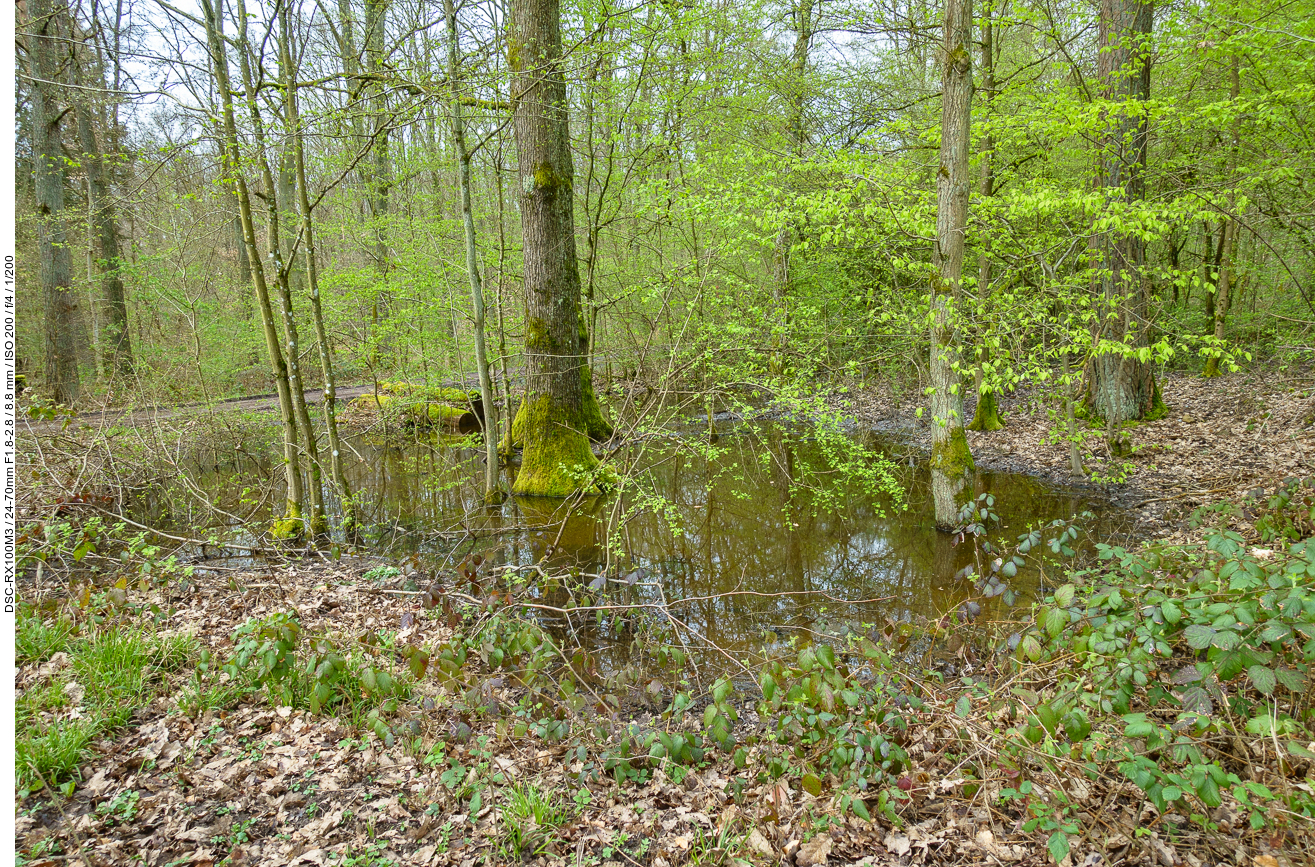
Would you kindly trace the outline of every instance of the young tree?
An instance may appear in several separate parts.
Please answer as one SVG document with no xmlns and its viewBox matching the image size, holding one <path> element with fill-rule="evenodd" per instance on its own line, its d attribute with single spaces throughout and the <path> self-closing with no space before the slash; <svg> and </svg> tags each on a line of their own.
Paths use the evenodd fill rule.
<svg viewBox="0 0 1315 867">
<path fill-rule="evenodd" d="M 1145 246 L 1134 211 L 1144 198 L 1147 157 L 1147 129 L 1144 105 L 1149 96 L 1152 7 L 1150 0 L 1100 0 L 1099 70 L 1106 102 L 1106 138 L 1099 157 L 1099 182 L 1106 201 L 1106 218 L 1112 226 L 1097 239 L 1097 257 L 1105 315 L 1090 368 L 1089 405 L 1107 423 L 1114 443 L 1117 426 L 1129 420 L 1144 418 L 1156 408 L 1158 396 L 1151 364 L 1139 354 L 1148 344 L 1148 288 L 1144 273 Z"/>
<path fill-rule="evenodd" d="M 485 499 L 492 502 L 498 495 L 498 477 L 499 473 L 497 409 L 485 343 L 485 303 L 478 260 L 471 191 L 471 155 L 467 147 L 460 89 L 457 18 L 454 0 L 443 0 L 448 35 L 447 60 L 449 86 L 451 91 L 451 132 L 458 163 L 458 173 L 465 254 L 473 306 L 476 362 L 484 415 L 485 453 Z"/>
<path fill-rule="evenodd" d="M 961 380 L 958 370 L 959 348 L 954 318 L 959 315 L 970 182 L 969 159 L 972 84 L 972 0 L 947 0 L 943 27 L 942 76 L 942 111 L 940 165 L 937 175 L 937 235 L 933 253 L 931 352 L 931 393 L 930 404 L 932 439 L 931 475 L 936 525 L 942 529 L 954 528 L 965 490 L 969 490 L 976 468 L 965 437 Z"/>
<path fill-rule="evenodd" d="M 283 446 L 287 483 L 285 511 L 280 527 L 281 535 L 299 536 L 303 530 L 302 505 L 304 501 L 304 491 L 300 468 L 297 422 L 288 374 L 270 301 L 264 265 L 257 245 L 251 199 L 242 164 L 223 26 L 223 16 L 217 0 L 201 0 L 209 54 L 220 102 L 223 135 L 221 154 L 225 180 L 233 185 L 238 207 L 267 353 L 276 387 L 283 428 Z"/>
<path fill-rule="evenodd" d="M 1240 78 L 1240 59 L 1236 53 L 1229 60 L 1230 97 L 1234 114 L 1230 126 L 1230 139 L 1226 169 L 1228 189 L 1226 200 L 1227 213 L 1224 221 L 1213 301 L 1213 337 L 1222 344 L 1226 336 L 1225 327 L 1227 314 L 1232 301 L 1232 292 L 1235 281 L 1235 263 L 1238 223 L 1237 214 L 1237 167 L 1241 138 L 1241 113 L 1239 103 L 1241 93 Z M 1220 375 L 1220 359 L 1218 353 L 1209 357 L 1204 372 L 1205 377 L 1214 377 Z"/>
<path fill-rule="evenodd" d="M 512 490 L 517 495 L 565 497 L 589 485 L 583 475 L 598 463 L 590 446 L 584 414 L 579 330 L 581 287 L 577 265 L 573 213 L 573 171 L 566 87 L 561 54 L 560 0 L 526 0 L 513 4 L 508 48 L 509 64 L 514 75 L 514 127 L 518 151 L 527 316 L 525 328 L 526 395 L 518 416 L 524 456 Z"/>
<path fill-rule="evenodd" d="M 67 111 L 60 108 L 57 82 L 64 76 L 60 64 L 61 48 L 67 35 L 59 32 L 57 14 L 51 0 L 28 0 L 25 40 L 26 58 L 26 85 L 29 97 L 32 152 L 38 223 L 38 239 L 44 310 L 44 357 L 45 377 L 56 403 L 73 404 L 78 400 L 80 391 L 76 338 L 79 316 L 78 295 L 73 291 L 71 258 L 64 212 L 65 160 L 60 126 Z"/>
<path fill-rule="evenodd" d="M 330 474 L 338 493 L 342 512 L 342 527 L 348 539 L 357 539 L 359 527 L 351 490 L 345 471 L 337 422 L 336 387 L 332 350 L 325 327 L 320 298 L 319 276 L 312 207 L 306 177 L 303 137 L 298 98 L 298 72 L 294 59 L 298 57 L 289 7 L 285 4 L 279 10 L 281 29 L 280 56 L 286 99 L 285 106 L 297 210 L 300 217 L 312 314 L 323 381 L 322 406 L 330 452 Z"/>
<path fill-rule="evenodd" d="M 310 532 L 318 537 L 328 531 L 323 501 L 322 475 L 319 461 L 316 435 L 307 407 L 299 360 L 301 348 L 293 303 L 290 279 L 294 263 L 284 259 L 281 237 L 282 218 L 276 180 L 269 158 L 270 142 L 260 105 L 253 63 L 253 45 L 248 34 L 249 20 L 245 0 L 237 0 L 236 6 L 238 33 L 236 45 L 247 111 L 251 121 L 253 139 L 252 158 L 260 175 L 264 192 L 266 236 L 270 268 L 279 297 L 287 351 L 286 376 L 294 417 L 309 469 Z M 272 36 L 272 21 L 266 33 Z"/>
<path fill-rule="evenodd" d="M 980 27 L 981 41 L 981 67 L 983 119 L 987 122 L 980 144 L 980 194 L 983 200 L 989 200 L 994 194 L 995 179 L 994 174 L 995 143 L 989 126 L 995 95 L 995 43 L 996 31 L 993 20 L 993 0 L 986 0 Z M 990 333 L 982 333 L 977 344 L 976 382 L 977 402 L 968 429 L 976 431 L 995 431 L 1004 428 L 999 416 L 994 386 L 987 382 L 983 368 L 990 360 Z M 979 262 L 977 292 L 983 307 L 989 296 L 992 273 L 990 228 L 983 233 Z"/>
</svg>

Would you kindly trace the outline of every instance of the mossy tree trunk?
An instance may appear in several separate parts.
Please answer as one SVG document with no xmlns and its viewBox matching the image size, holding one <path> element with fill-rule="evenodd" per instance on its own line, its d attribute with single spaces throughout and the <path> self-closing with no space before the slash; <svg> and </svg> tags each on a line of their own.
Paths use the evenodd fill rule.
<svg viewBox="0 0 1315 867">
<path fill-rule="evenodd" d="M 513 487 L 514 495 L 563 497 L 594 487 L 588 475 L 597 463 L 590 446 L 584 410 L 579 328 L 581 288 L 577 262 L 573 216 L 573 168 L 565 81 L 561 53 L 560 0 L 527 0 L 513 4 L 508 47 L 509 66 L 514 74 L 514 125 L 519 161 L 526 303 L 526 396 L 521 411 L 522 464 Z"/>
<path fill-rule="evenodd" d="M 975 377 L 977 400 L 974 415 L 967 429 L 977 431 L 996 431 L 1002 429 L 994 388 L 986 379 L 985 370 L 991 359 L 989 330 L 984 329 L 979 333 Z M 982 88 L 984 95 L 983 115 L 988 122 L 992 112 L 995 88 L 994 71 L 995 37 L 996 33 L 992 18 L 991 0 L 987 0 L 980 29 L 981 37 Z M 981 168 L 980 193 L 983 200 L 989 200 L 994 194 L 994 141 L 989 125 L 981 138 Z M 991 231 L 984 232 L 979 259 L 978 290 L 979 304 L 984 310 L 990 295 L 991 267 Z"/>
<path fill-rule="evenodd" d="M 936 527 L 948 530 L 957 524 L 958 512 L 967 496 L 971 496 L 975 465 L 964 434 L 962 385 L 959 372 L 959 339 L 954 320 L 959 314 L 970 184 L 969 160 L 972 83 L 972 0 L 946 0 L 942 57 L 943 95 L 936 243 L 933 252 L 933 267 L 931 349 L 931 416 L 932 438 L 931 475 Z"/>
<path fill-rule="evenodd" d="M 298 58 L 287 5 L 279 9 L 282 37 L 280 47 L 280 63 L 283 68 L 286 94 L 286 119 L 290 141 L 291 166 L 295 183 L 295 203 L 300 217 L 305 254 L 306 275 L 323 382 L 322 406 L 330 452 L 330 474 L 339 496 L 342 512 L 342 527 L 347 538 L 354 543 L 359 539 L 359 525 L 350 486 L 346 477 L 336 416 L 336 386 L 331 348 L 324 323 L 319 292 L 317 253 L 312 210 L 306 176 L 303 138 L 299 114 L 298 91 L 293 58 Z"/>
<path fill-rule="evenodd" d="M 458 173 L 465 253 L 474 314 L 475 355 L 483 412 L 485 447 L 485 501 L 492 502 L 499 499 L 499 472 L 497 409 L 485 340 L 485 300 L 478 259 L 471 190 L 471 154 L 467 147 L 460 91 L 457 15 L 454 0 L 443 0 L 448 36 L 447 60 L 449 85 L 451 89 L 451 131 L 458 164 Z"/>
<path fill-rule="evenodd" d="M 56 403 L 73 404 L 79 399 L 80 388 L 75 324 L 78 316 L 78 297 L 72 286 L 72 263 L 64 212 L 65 164 L 60 125 L 64 113 L 59 107 L 59 95 L 56 83 L 62 76 L 59 59 L 65 35 L 58 32 L 58 20 L 50 0 L 29 0 L 27 27 L 24 36 L 27 61 L 27 87 L 38 222 L 38 242 L 44 309 L 44 376 Z"/>
<path fill-rule="evenodd" d="M 268 357 L 276 386 L 283 429 L 283 445 L 287 484 L 285 517 L 276 523 L 280 536 L 291 537 L 300 536 L 303 530 L 302 523 L 303 483 L 301 478 L 297 426 L 286 366 L 270 301 L 264 266 L 257 244 L 249 191 L 241 166 L 241 157 L 223 27 L 223 17 L 216 0 L 201 0 L 211 64 L 221 104 L 223 139 L 221 149 L 221 160 L 225 181 L 233 184 L 241 224 Z"/>
<path fill-rule="evenodd" d="M 1151 366 L 1136 355 L 1148 343 L 1148 285 L 1144 274 L 1145 244 L 1133 224 L 1107 230 L 1096 242 L 1105 315 L 1099 336 L 1114 345 L 1095 351 L 1089 370 L 1088 408 L 1105 420 L 1113 438 L 1123 422 L 1147 417 L 1157 409 L 1158 395 Z M 1144 106 L 1149 96 L 1152 5 L 1148 0 L 1101 0 L 1099 69 L 1106 101 L 1106 138 L 1099 161 L 1100 185 L 1112 209 L 1140 202 L 1144 198 L 1147 155 L 1147 131 Z"/>
</svg>

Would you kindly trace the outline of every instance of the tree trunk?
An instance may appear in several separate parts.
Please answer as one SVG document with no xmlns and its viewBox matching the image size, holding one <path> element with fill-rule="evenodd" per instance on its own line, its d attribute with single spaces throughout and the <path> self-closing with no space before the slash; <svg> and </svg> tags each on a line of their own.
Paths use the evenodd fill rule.
<svg viewBox="0 0 1315 867">
<path fill-rule="evenodd" d="M 367 173 L 367 200 L 374 236 L 373 257 L 377 271 L 382 278 L 386 278 L 391 269 L 387 222 L 390 209 L 390 148 L 387 94 L 381 79 L 385 72 L 385 40 L 388 0 L 365 0 L 365 21 L 364 44 L 368 81 L 363 89 L 370 113 L 372 138 L 370 159 L 361 164 Z M 386 321 L 390 314 L 391 298 L 387 290 L 381 289 L 377 301 L 376 318 Z"/>
<path fill-rule="evenodd" d="M 44 307 L 44 356 L 45 378 L 56 403 L 72 405 L 78 401 L 80 390 L 76 337 L 79 314 L 78 296 L 72 285 L 72 264 L 64 213 L 65 164 L 60 126 L 64 112 L 59 109 L 56 83 L 61 77 L 59 58 L 63 35 L 57 32 L 57 19 L 50 0 L 29 0 L 26 39 L 33 163 L 38 223 L 38 244 Z"/>
<path fill-rule="evenodd" d="M 104 151 L 98 144 L 94 129 L 95 115 L 81 72 L 83 65 L 75 60 L 73 64 L 77 94 L 77 128 L 83 165 L 86 173 L 92 228 L 96 236 L 101 277 L 101 298 L 105 322 L 100 343 L 102 372 L 107 379 L 116 376 L 131 377 L 134 369 L 125 289 L 121 276 L 120 245 L 115 211 L 107 183 Z"/>
<path fill-rule="evenodd" d="M 807 148 L 808 136 L 805 119 L 808 88 L 806 79 L 814 29 L 814 0 L 798 0 L 790 12 L 795 35 L 790 64 L 788 133 L 793 158 L 802 159 Z M 776 326 L 780 331 L 772 336 L 773 352 L 771 361 L 772 373 L 779 373 L 785 368 L 784 354 L 789 344 L 790 315 L 789 308 L 793 278 L 792 249 L 797 240 L 797 231 L 793 217 L 787 213 L 785 222 L 777 235 L 773 257 L 773 298 L 776 308 Z"/>
<path fill-rule="evenodd" d="M 291 264 L 284 261 L 281 233 L 281 213 L 276 180 L 268 157 L 269 141 L 258 99 L 254 74 L 250 60 L 250 45 L 247 35 L 247 16 L 245 0 L 237 0 L 239 31 L 238 41 L 240 64 L 248 112 L 252 122 L 255 161 L 265 190 L 267 244 L 282 314 L 287 355 L 286 362 L 287 380 L 294 416 L 309 467 L 310 483 L 307 493 L 310 507 L 310 531 L 313 536 L 321 536 L 327 532 L 327 523 L 324 511 L 322 479 L 315 432 L 309 415 L 299 363 L 300 347 L 290 283 Z"/>
<path fill-rule="evenodd" d="M 559 0 L 524 0 L 513 5 L 507 56 L 514 78 L 514 125 L 519 157 L 526 302 L 526 397 L 522 407 L 524 456 L 512 490 L 517 495 L 563 497 L 595 487 L 589 473 L 597 463 L 589 444 L 583 406 L 579 328 L 581 288 L 576 255 L 573 215 L 573 171 L 565 79 L 562 68 Z"/>
<path fill-rule="evenodd" d="M 931 475 L 936 527 L 947 531 L 958 524 L 958 512 L 971 488 L 975 465 L 964 434 L 962 385 L 958 371 L 959 349 L 955 320 L 959 313 L 970 183 L 969 160 L 972 83 L 971 42 L 972 0 L 946 0 L 942 59 L 942 125 L 938 176 L 937 240 L 933 252 L 933 264 L 931 354 L 931 417 L 932 439 Z"/>
<path fill-rule="evenodd" d="M 1136 350 L 1146 347 L 1149 329 L 1147 288 L 1144 274 L 1145 244 L 1137 231 L 1113 229 L 1099 237 L 1097 253 L 1106 316 L 1100 336 L 1120 346 L 1096 350 L 1091 363 L 1088 400 L 1091 410 L 1105 420 L 1116 440 L 1118 426 L 1129 420 L 1146 418 L 1161 406 L 1150 363 L 1136 358 Z M 1144 198 L 1147 151 L 1147 130 L 1143 107 L 1149 96 L 1152 5 L 1148 0 L 1101 0 L 1099 69 L 1107 102 L 1106 141 L 1100 157 L 1100 184 L 1108 204 L 1113 207 L 1138 203 Z"/>
<path fill-rule="evenodd" d="M 459 76 L 457 18 L 453 0 L 443 0 L 448 34 L 447 64 L 449 85 L 451 89 L 451 131 L 458 164 L 458 173 L 465 251 L 474 315 L 475 356 L 484 416 L 485 466 L 485 501 L 492 502 L 499 498 L 498 414 L 485 343 L 485 304 L 477 251 L 471 191 L 471 156 L 467 149 L 460 93 L 458 88 Z"/>
<path fill-rule="evenodd" d="M 258 249 L 248 187 L 241 169 L 241 157 L 224 38 L 222 34 L 223 15 L 215 0 L 200 0 L 206 26 L 208 45 L 222 107 L 224 140 L 221 152 L 226 180 L 234 184 L 239 211 L 267 352 L 276 386 L 283 428 L 283 446 L 287 483 L 286 506 L 283 518 L 274 522 L 272 531 L 277 538 L 299 538 L 305 530 L 302 512 L 304 492 L 300 469 L 297 426 L 287 368 L 280 346 L 280 340 L 269 297 L 264 266 Z"/>
<path fill-rule="evenodd" d="M 306 176 L 303 137 L 299 116 L 297 74 L 292 65 L 296 53 L 288 8 L 285 4 L 280 10 L 283 39 L 280 47 L 286 93 L 287 122 L 296 192 L 296 205 L 300 216 L 305 253 L 306 275 L 310 292 L 310 301 L 323 382 L 322 406 L 330 449 L 330 474 L 339 496 L 342 512 L 342 527 L 347 540 L 354 542 L 359 540 L 359 525 L 349 483 L 346 477 L 336 416 L 336 387 L 331 349 L 321 309 L 313 218 Z"/>
<path fill-rule="evenodd" d="M 1237 237 L 1237 219 L 1236 170 L 1240 147 L 1241 121 L 1239 102 L 1240 98 L 1240 58 L 1235 54 L 1230 61 L 1230 97 L 1235 114 L 1231 124 L 1231 138 L 1227 169 L 1229 188 L 1226 202 L 1228 210 L 1223 227 L 1213 311 L 1213 336 L 1222 345 L 1226 335 L 1225 327 L 1227 314 L 1231 306 L 1231 298 L 1234 278 Z M 1204 373 L 1205 377 L 1216 377 L 1221 373 L 1218 355 L 1213 355 L 1208 359 Z"/>
<path fill-rule="evenodd" d="M 978 345 L 975 378 L 977 397 L 974 416 L 967 429 L 977 431 L 995 431 L 1004 428 L 999 415 L 993 386 L 986 382 L 985 368 L 991 357 L 987 334 L 982 333 Z M 995 88 L 994 71 L 994 28 L 992 18 L 991 0 L 988 0 L 981 27 L 982 88 L 984 92 L 983 115 L 989 121 L 993 109 Z M 994 142 L 988 125 L 981 142 L 981 169 L 980 192 L 983 200 L 988 200 L 994 195 Z M 991 274 L 991 230 L 984 232 L 979 260 L 978 291 L 980 302 L 984 307 L 989 297 Z"/>
</svg>

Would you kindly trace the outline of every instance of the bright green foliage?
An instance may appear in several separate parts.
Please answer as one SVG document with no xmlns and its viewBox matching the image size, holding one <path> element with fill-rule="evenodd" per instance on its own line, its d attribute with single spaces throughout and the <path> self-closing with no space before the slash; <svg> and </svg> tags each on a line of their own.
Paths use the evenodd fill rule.
<svg viewBox="0 0 1315 867">
<path fill-rule="evenodd" d="M 1226 794 L 1249 813 L 1254 828 L 1266 823 L 1264 802 L 1280 797 L 1272 787 L 1239 777 L 1231 767 L 1231 757 L 1215 752 L 1219 736 L 1248 740 L 1259 738 L 1294 757 L 1306 758 L 1311 734 L 1306 710 L 1309 673 L 1315 654 L 1315 545 L 1309 539 L 1274 550 L 1249 549 L 1237 533 L 1225 530 L 1211 535 L 1205 544 L 1137 553 L 1101 546 L 1104 568 L 1077 573 L 1037 610 L 1035 630 L 1018 643 L 1018 654 L 1038 663 L 1073 653 L 1078 665 L 1062 669 L 1051 699 L 1035 711 L 1046 736 L 1056 734 L 1047 720 L 1060 720 L 1071 741 L 1086 739 L 1094 716 L 1100 728 L 1117 721 L 1113 731 L 1101 735 L 1094 757 L 1115 764 L 1162 812 L 1176 807 L 1202 824 Z M 1294 791 L 1288 809 L 1315 815 L 1315 801 Z"/>
<path fill-rule="evenodd" d="M 17 647 L 20 661 L 37 661 L 61 652 L 69 655 L 69 665 L 58 668 L 49 679 L 27 689 L 17 697 L 15 711 L 16 730 L 15 759 L 20 789 L 35 791 L 47 785 L 54 789 L 77 778 L 78 768 L 87 760 L 91 743 L 127 724 L 138 709 L 169 688 L 164 676 L 189 663 L 196 653 L 195 641 L 188 638 L 160 638 L 129 626 L 76 631 L 67 620 L 57 617 L 47 618 L 25 607 L 18 616 Z"/>
</svg>

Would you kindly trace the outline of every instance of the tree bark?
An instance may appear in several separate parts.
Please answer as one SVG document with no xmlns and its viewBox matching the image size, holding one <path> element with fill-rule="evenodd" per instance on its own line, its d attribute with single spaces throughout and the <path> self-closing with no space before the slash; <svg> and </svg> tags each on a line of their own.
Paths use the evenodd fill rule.
<svg viewBox="0 0 1315 867">
<path fill-rule="evenodd" d="M 986 382 L 984 367 L 989 364 L 991 358 L 988 334 L 982 333 L 978 344 L 975 380 L 977 399 L 973 418 L 967 429 L 977 431 L 995 431 L 1003 428 L 998 411 L 994 387 Z M 983 117 L 989 121 L 994 104 L 995 84 L 994 74 L 995 30 L 992 18 L 991 0 L 988 0 L 981 26 L 981 49 L 983 104 Z M 994 141 L 988 125 L 981 142 L 981 169 L 980 192 L 983 200 L 989 200 L 994 194 Z M 983 235 L 981 252 L 979 256 L 978 293 L 980 304 L 984 307 L 989 299 L 991 274 L 991 232 L 989 228 Z"/>
<path fill-rule="evenodd" d="M 309 415 L 299 363 L 300 345 L 290 284 L 291 264 L 284 261 L 281 234 L 281 213 L 276 180 L 268 157 L 269 141 L 258 99 L 247 30 L 248 17 L 244 0 L 237 0 L 239 61 L 248 112 L 251 119 L 254 142 L 254 157 L 265 191 L 267 243 L 271 268 L 279 297 L 286 344 L 286 373 L 294 417 L 309 468 L 310 482 L 307 493 L 310 510 L 309 530 L 313 536 L 320 536 L 327 532 L 327 523 L 324 511 L 322 478 L 315 432 Z"/>
<path fill-rule="evenodd" d="M 389 0 L 366 0 L 364 44 L 368 81 L 363 89 L 367 96 L 372 128 L 371 159 L 362 165 L 368 169 L 367 198 L 374 235 L 373 259 L 380 276 L 386 276 L 390 270 L 390 252 L 388 240 L 387 221 L 390 209 L 390 145 L 388 124 L 386 91 L 380 79 L 385 72 L 385 58 L 384 43 Z M 388 300 L 385 296 L 381 301 L 380 316 L 387 317 Z"/>
<path fill-rule="evenodd" d="M 72 264 L 64 211 L 65 164 L 60 124 L 65 113 L 59 106 L 58 82 L 61 76 L 59 57 L 63 34 L 58 33 L 56 13 L 50 0 L 29 0 L 27 8 L 26 48 L 33 165 L 38 223 L 38 243 L 44 310 L 44 374 L 55 403 L 71 405 L 79 401 L 80 387 L 76 338 L 80 311 L 78 297 L 72 286 Z"/>
<path fill-rule="evenodd" d="M 933 252 L 931 355 L 931 417 L 932 439 L 931 477 L 936 526 L 944 531 L 956 527 L 965 492 L 970 495 L 975 466 L 964 432 L 962 385 L 958 369 L 959 339 L 954 320 L 959 314 L 970 183 L 969 160 L 972 85 L 972 0 L 947 0 L 943 32 L 942 71 L 942 125 L 938 176 L 937 240 Z"/>
<path fill-rule="evenodd" d="M 802 160 L 808 144 L 808 133 L 805 120 L 808 88 L 806 79 L 814 29 L 814 0 L 797 0 L 796 5 L 790 10 L 795 34 L 790 63 L 788 136 L 793 158 Z M 789 344 L 790 315 L 789 308 L 793 276 L 792 249 L 796 242 L 798 233 L 793 217 L 787 213 L 786 219 L 777 235 L 773 257 L 773 269 L 772 282 L 778 332 L 772 338 L 774 349 L 771 359 L 772 372 L 779 373 L 784 369 L 784 354 Z"/>
<path fill-rule="evenodd" d="M 1144 273 L 1145 244 L 1134 227 L 1106 231 L 1096 242 L 1105 317 L 1099 336 L 1118 345 L 1096 350 L 1091 363 L 1088 403 L 1095 414 L 1106 420 L 1113 445 L 1117 445 L 1117 427 L 1126 421 L 1144 418 L 1156 411 L 1159 398 L 1151 365 L 1136 356 L 1148 343 L 1148 292 Z M 1143 201 L 1147 155 L 1147 127 L 1143 106 L 1149 95 L 1152 4 L 1149 0 L 1101 0 L 1099 69 L 1106 101 L 1106 140 L 1100 158 L 1100 183 L 1108 207 L 1114 212 Z"/>
<path fill-rule="evenodd" d="M 524 0 L 513 5 L 508 48 L 509 65 L 514 74 L 513 93 L 515 138 L 518 146 L 526 300 L 526 389 L 521 437 L 525 450 L 512 492 L 518 495 L 562 497 L 595 487 L 589 475 L 597 462 L 590 447 L 584 415 L 579 331 L 581 290 L 576 253 L 573 214 L 573 170 L 565 80 L 562 66 L 559 0 Z"/>
<path fill-rule="evenodd" d="M 457 159 L 465 254 L 473 306 L 476 363 L 484 416 L 485 468 L 485 501 L 492 502 L 499 498 L 498 414 L 485 343 L 485 303 L 478 258 L 471 192 L 471 155 L 468 151 L 459 88 L 459 68 L 457 18 L 453 0 L 443 0 L 448 34 L 447 64 L 449 86 L 451 90 L 451 131 Z"/>
</svg>

